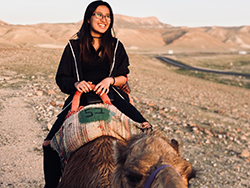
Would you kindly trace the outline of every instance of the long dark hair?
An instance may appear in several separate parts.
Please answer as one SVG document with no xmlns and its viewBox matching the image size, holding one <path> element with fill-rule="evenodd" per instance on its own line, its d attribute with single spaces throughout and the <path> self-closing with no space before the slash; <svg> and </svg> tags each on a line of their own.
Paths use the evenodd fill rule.
<svg viewBox="0 0 250 188">
<path fill-rule="evenodd" d="M 90 32 L 90 25 L 88 22 L 96 9 L 98 6 L 103 5 L 107 7 L 109 9 L 110 13 L 110 17 L 111 19 L 109 27 L 106 32 L 102 35 L 101 40 L 101 44 L 100 44 L 102 48 L 101 54 L 101 60 L 107 58 L 110 64 L 112 63 L 112 58 L 113 54 L 112 51 L 113 41 L 112 31 L 114 34 L 113 30 L 113 26 L 114 20 L 113 12 L 111 7 L 108 3 L 101 0 L 91 2 L 86 9 L 84 17 L 82 26 L 77 34 L 80 40 L 80 59 L 85 61 L 89 61 L 93 60 L 93 55 L 91 55 L 90 47 L 91 47 L 93 39 Z"/>
</svg>

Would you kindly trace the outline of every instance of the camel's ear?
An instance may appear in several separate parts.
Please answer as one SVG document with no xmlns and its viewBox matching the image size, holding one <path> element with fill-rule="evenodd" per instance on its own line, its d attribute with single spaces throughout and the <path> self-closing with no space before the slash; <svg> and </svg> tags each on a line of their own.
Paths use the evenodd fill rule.
<svg viewBox="0 0 250 188">
<path fill-rule="evenodd" d="M 177 140 L 173 139 L 171 141 L 171 146 L 175 149 L 178 154 L 179 154 L 179 144 Z"/>
<path fill-rule="evenodd" d="M 117 141 L 114 142 L 114 156 L 115 162 L 116 164 L 120 164 L 120 165 L 125 163 L 127 156 L 126 148 L 126 144 L 123 142 L 121 142 L 117 140 Z"/>
</svg>

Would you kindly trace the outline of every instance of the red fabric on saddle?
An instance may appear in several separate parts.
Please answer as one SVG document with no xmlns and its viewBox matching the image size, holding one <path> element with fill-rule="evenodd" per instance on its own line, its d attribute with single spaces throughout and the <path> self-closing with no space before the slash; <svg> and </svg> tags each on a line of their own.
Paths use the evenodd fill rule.
<svg viewBox="0 0 250 188">
<path fill-rule="evenodd" d="M 71 114 L 73 111 L 73 113 L 78 111 L 78 109 L 80 102 L 80 98 L 82 94 L 81 92 L 77 91 L 76 92 L 73 98 L 72 103 L 71 110 Z M 102 100 L 104 104 L 108 104 L 112 105 L 111 101 L 110 100 L 110 99 L 106 93 L 105 92 L 102 96 L 100 95 L 99 95 Z M 92 90 L 93 88 L 94 90 L 95 86 L 94 84 L 90 84 Z"/>
</svg>

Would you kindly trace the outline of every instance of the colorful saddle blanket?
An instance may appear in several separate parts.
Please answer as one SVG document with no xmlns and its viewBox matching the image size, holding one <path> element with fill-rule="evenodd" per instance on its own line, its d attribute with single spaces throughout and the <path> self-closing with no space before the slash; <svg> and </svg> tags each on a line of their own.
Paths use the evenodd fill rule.
<svg viewBox="0 0 250 188">
<path fill-rule="evenodd" d="M 119 111 L 115 106 L 107 104 L 93 104 L 85 107 L 76 113 L 67 118 L 64 122 L 61 128 L 51 140 L 51 147 L 57 151 L 63 163 L 66 163 L 69 158 L 71 153 L 75 151 L 85 144 L 101 136 L 106 135 L 114 137 L 118 139 L 128 139 L 131 135 L 140 133 L 140 124 L 133 121 L 128 117 Z"/>
</svg>

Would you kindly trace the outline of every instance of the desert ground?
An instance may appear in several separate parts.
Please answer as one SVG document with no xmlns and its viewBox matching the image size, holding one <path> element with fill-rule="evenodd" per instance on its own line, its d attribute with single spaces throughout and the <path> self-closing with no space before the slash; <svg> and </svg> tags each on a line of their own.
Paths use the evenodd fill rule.
<svg viewBox="0 0 250 188">
<path fill-rule="evenodd" d="M 197 178 L 191 181 L 191 187 L 249 187 L 250 139 L 250 111 L 249 100 L 250 90 L 243 87 L 223 84 L 208 80 L 178 73 L 175 67 L 169 66 L 150 56 L 129 52 L 131 66 L 130 83 L 132 90 L 132 95 L 136 106 L 153 125 L 160 128 L 168 133 L 169 137 L 177 139 L 181 144 L 181 153 L 185 159 L 189 160 L 198 171 Z M 43 187 L 42 152 L 41 146 L 44 139 L 57 114 L 61 108 L 65 97 L 55 84 L 54 77 L 60 57 L 63 49 L 57 49 L 15 47 L 11 48 L 1 48 L 1 64 L 0 69 L 1 73 L 0 98 L 1 119 L 0 124 L 0 187 Z"/>
<path fill-rule="evenodd" d="M 233 45 L 234 50 L 225 53 L 226 44 L 214 43 L 211 49 L 218 45 L 217 52 L 205 51 L 196 51 L 199 45 L 192 43 L 197 46 L 187 51 L 189 41 L 184 45 L 183 41 L 187 40 L 190 35 L 187 27 L 172 34 L 178 28 L 171 28 L 171 31 L 165 33 L 165 37 L 177 36 L 176 41 L 166 46 L 157 33 L 144 33 L 136 45 L 132 46 L 132 42 L 135 38 L 128 40 L 128 30 L 137 33 L 144 28 L 134 29 L 131 25 L 125 27 L 121 21 L 121 26 L 117 30 L 117 34 L 125 44 L 130 60 L 130 72 L 129 82 L 132 90 L 131 94 L 135 105 L 154 126 L 166 132 L 170 138 L 176 138 L 181 144 L 181 155 L 192 164 L 197 171 L 197 178 L 191 180 L 191 188 L 236 188 L 250 187 L 250 102 L 250 89 L 249 78 L 194 72 L 180 69 L 166 64 L 153 57 L 160 54 L 194 66 L 229 71 L 243 72 L 250 73 L 249 54 L 239 55 L 235 49 L 243 50 Z M 68 31 L 67 37 L 59 32 L 62 27 L 59 23 L 56 27 L 44 24 L 24 27 L 13 26 L 12 30 L 7 32 L 9 25 L 3 22 L 0 32 L 0 175 L 0 187 L 11 187 L 19 188 L 34 187 L 44 187 L 42 143 L 61 108 L 66 97 L 55 84 L 54 76 L 65 44 L 67 40 L 59 38 L 60 34 L 68 38 L 75 32 L 71 30 L 76 24 L 67 25 Z M 35 44 L 23 44 L 16 34 L 11 37 L 11 31 L 21 30 L 20 35 L 25 31 L 30 32 L 30 27 L 35 31 L 38 26 L 41 34 L 41 27 L 48 29 L 47 34 L 55 33 L 53 41 L 45 37 L 39 37 Z M 210 33 L 217 37 L 216 32 L 224 32 L 223 28 L 210 28 Z M 235 30 L 247 33 L 250 27 L 242 27 Z M 195 31 L 197 35 L 192 39 L 201 37 L 198 33 L 206 29 L 199 28 Z M 174 49 L 174 55 L 168 55 L 169 49 Z M 210 46 L 209 37 L 206 41 L 206 46 Z M 157 40 L 148 41 L 155 36 Z M 161 27 L 169 27 L 169 26 L 157 24 Z M 143 48 L 146 43 L 150 45 Z"/>
</svg>

